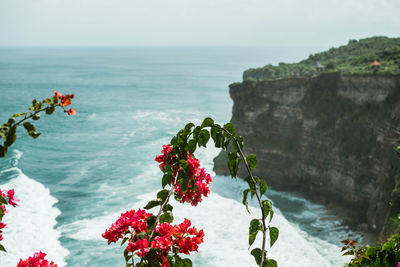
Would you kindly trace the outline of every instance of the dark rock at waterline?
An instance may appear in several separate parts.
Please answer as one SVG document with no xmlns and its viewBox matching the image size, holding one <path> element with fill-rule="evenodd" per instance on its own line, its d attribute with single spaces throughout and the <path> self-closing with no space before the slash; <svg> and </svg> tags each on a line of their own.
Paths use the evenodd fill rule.
<svg viewBox="0 0 400 267">
<path fill-rule="evenodd" d="M 400 123 L 400 76 L 357 75 L 342 75 L 338 73 L 325 73 L 314 77 L 292 78 L 278 80 L 260 81 L 251 79 L 230 85 L 230 95 L 234 102 L 231 121 L 236 127 L 237 133 L 245 137 L 245 153 L 257 155 L 258 163 L 255 173 L 266 180 L 274 189 L 300 193 L 316 201 L 343 211 L 347 218 L 375 233 L 377 237 L 382 237 L 393 230 L 392 218 L 400 212 L 400 159 L 395 149 Z M 222 152 L 214 161 L 214 171 L 219 174 L 229 174 L 225 159 L 226 155 Z M 242 177 L 246 176 L 243 166 L 239 173 Z"/>
</svg>

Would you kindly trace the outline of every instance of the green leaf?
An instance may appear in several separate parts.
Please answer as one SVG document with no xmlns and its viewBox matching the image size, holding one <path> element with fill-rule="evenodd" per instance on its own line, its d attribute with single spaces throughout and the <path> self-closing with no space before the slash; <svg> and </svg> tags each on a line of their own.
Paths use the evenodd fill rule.
<svg viewBox="0 0 400 267">
<path fill-rule="evenodd" d="M 180 177 L 179 182 L 181 189 L 183 193 L 186 193 L 188 189 L 189 178 L 188 174 L 184 173 L 185 174 L 181 174 Z"/>
<path fill-rule="evenodd" d="M 41 134 L 39 133 L 37 133 L 36 130 L 35 126 L 33 125 L 29 122 L 24 122 L 26 123 L 23 123 L 24 128 L 26 129 L 29 135 L 35 139 Z"/>
<path fill-rule="evenodd" d="M 239 151 L 239 146 L 241 150 L 242 148 L 243 150 L 243 137 L 241 136 L 235 136 L 236 140 L 237 140 L 238 144 L 235 142 L 233 142 L 233 146 L 235 151 Z"/>
<path fill-rule="evenodd" d="M 50 105 L 52 104 L 52 99 L 48 98 L 47 98 L 42 101 L 42 102 Z"/>
<path fill-rule="evenodd" d="M 40 136 L 41 133 L 40 133 L 34 132 L 36 133 L 30 133 L 30 136 L 34 138 L 35 139 Z"/>
<path fill-rule="evenodd" d="M 3 245 L 0 244 L 0 251 L 7 252 Z"/>
<path fill-rule="evenodd" d="M 144 239 L 146 236 L 146 232 L 139 232 L 141 233 L 136 233 L 135 236 L 135 238 L 140 239 Z"/>
<path fill-rule="evenodd" d="M 186 258 L 182 260 L 182 266 L 185 267 L 192 267 L 193 265 L 191 260 L 187 258 Z"/>
<path fill-rule="evenodd" d="M 16 113 L 12 115 L 13 118 L 16 117 L 26 116 L 28 114 L 25 112 L 23 113 Z"/>
<path fill-rule="evenodd" d="M 165 223 L 163 222 L 172 223 L 173 221 L 173 215 L 171 211 L 166 211 L 168 212 L 164 212 L 160 217 L 160 223 Z"/>
<path fill-rule="evenodd" d="M 245 189 L 243 192 L 243 198 L 242 202 L 245 206 L 247 211 L 248 211 L 249 214 L 250 212 L 248 208 L 248 203 L 247 198 L 248 194 L 250 191 L 250 189 Z"/>
<path fill-rule="evenodd" d="M 12 117 L 10 118 L 9 119 L 7 123 L 10 125 L 14 124 L 15 123 L 15 119 Z"/>
<path fill-rule="evenodd" d="M 386 242 L 382 247 L 382 251 L 387 251 L 391 250 L 391 249 L 394 245 L 394 243 L 392 242 Z"/>
<path fill-rule="evenodd" d="M 181 150 L 185 150 L 184 149 L 186 145 L 186 137 L 185 139 L 179 136 L 177 138 L 177 144 Z"/>
<path fill-rule="evenodd" d="M 271 223 L 274 213 L 273 209 L 271 208 L 270 212 L 269 213 L 270 216 L 269 223 Z"/>
<path fill-rule="evenodd" d="M 249 244 L 250 246 L 254 243 L 257 233 L 261 230 L 262 232 L 262 224 L 259 219 L 254 219 L 250 222 L 249 233 Z"/>
<path fill-rule="evenodd" d="M 208 117 L 207 118 L 206 117 L 202 123 L 201 127 L 203 128 L 205 127 L 212 126 L 214 123 L 213 119 L 212 119 Z"/>
<path fill-rule="evenodd" d="M 191 123 L 186 124 L 184 128 L 184 132 L 188 134 L 188 132 L 189 134 L 191 130 L 195 125 L 194 124 L 190 122 Z"/>
<path fill-rule="evenodd" d="M 278 238 L 279 234 L 279 229 L 275 227 L 269 227 L 270 243 L 270 247 L 272 247 L 274 243 L 275 243 Z"/>
<path fill-rule="evenodd" d="M 171 184 L 172 174 L 172 172 L 168 172 L 164 174 L 162 180 L 162 188 L 165 188 L 165 186 Z"/>
<path fill-rule="evenodd" d="M 373 256 L 375 253 L 377 249 L 378 248 L 372 247 L 368 247 L 368 249 L 366 251 L 366 255 L 369 256 Z"/>
<path fill-rule="evenodd" d="M 224 125 L 224 127 L 230 134 L 234 135 L 235 133 L 235 128 L 233 124 L 232 123 L 228 123 Z"/>
<path fill-rule="evenodd" d="M 268 259 L 264 261 L 263 266 L 264 267 L 276 267 L 278 266 L 276 261 L 272 259 Z"/>
<path fill-rule="evenodd" d="M 45 111 L 47 115 L 51 115 L 55 110 L 55 107 L 53 106 L 49 106 L 51 107 L 47 107 L 45 110 Z"/>
<path fill-rule="evenodd" d="M 198 136 L 201 130 L 201 128 L 202 127 L 198 126 L 194 128 L 193 132 L 193 136 L 196 141 L 198 138 Z"/>
<path fill-rule="evenodd" d="M 190 167 L 186 160 L 179 160 L 179 165 L 184 172 L 184 173 L 188 174 L 190 169 Z"/>
<path fill-rule="evenodd" d="M 164 202 L 165 201 L 169 194 L 169 190 L 164 189 L 160 191 L 157 194 L 157 199 L 161 199 L 161 202 Z"/>
<path fill-rule="evenodd" d="M 251 251 L 251 255 L 253 255 L 258 266 L 260 264 L 262 255 L 262 250 L 259 248 L 255 248 Z"/>
<path fill-rule="evenodd" d="M 131 255 L 129 255 L 129 253 L 125 248 L 124 253 L 125 262 L 128 263 L 128 262 L 131 257 Z"/>
<path fill-rule="evenodd" d="M 228 152 L 228 167 L 230 171 L 232 178 L 236 178 L 237 177 L 237 173 L 239 165 L 239 158 L 238 154 L 234 152 L 230 152 L 229 154 Z"/>
<path fill-rule="evenodd" d="M 188 150 L 190 154 L 193 154 L 195 152 L 197 143 L 197 142 L 193 139 L 189 141 L 188 144 Z"/>
<path fill-rule="evenodd" d="M 208 130 L 202 129 L 204 130 L 201 130 L 198 137 L 198 141 L 199 147 L 202 146 L 206 147 L 207 144 L 209 140 L 210 136 L 210 134 Z"/>
<path fill-rule="evenodd" d="M 36 114 L 32 116 L 32 119 L 35 120 L 39 120 L 40 118 L 40 114 Z"/>
<path fill-rule="evenodd" d="M 5 198 L 1 195 L 0 196 L 0 204 L 8 204 L 8 203 Z"/>
<path fill-rule="evenodd" d="M 148 228 L 154 228 L 155 226 L 156 220 L 156 216 L 152 215 L 147 219 L 147 222 Z"/>
<path fill-rule="evenodd" d="M 216 141 L 217 133 L 221 131 L 218 127 L 214 126 L 212 126 L 211 129 L 211 136 L 214 141 L 215 143 Z"/>
<path fill-rule="evenodd" d="M 173 169 L 171 165 L 167 164 L 163 167 L 163 172 L 166 173 L 167 172 L 171 172 L 171 176 L 172 175 L 172 171 Z"/>
<path fill-rule="evenodd" d="M 253 154 L 251 154 L 247 156 L 246 160 L 251 171 L 252 170 L 257 166 L 257 159 L 255 155 Z"/>
<path fill-rule="evenodd" d="M 175 200 L 179 202 L 183 199 L 182 198 L 179 194 L 175 192 L 174 195 Z"/>
<path fill-rule="evenodd" d="M 168 203 L 163 207 L 163 211 L 165 212 L 168 211 L 172 211 L 173 210 L 173 206 Z"/>
<path fill-rule="evenodd" d="M 225 141 L 223 146 L 224 148 L 228 148 L 229 144 L 231 139 L 229 138 L 225 138 Z"/>
<path fill-rule="evenodd" d="M 6 140 L 4 141 L 5 149 L 13 144 L 16 140 L 16 126 L 14 126 L 10 128 L 8 133 L 7 136 Z"/>
<path fill-rule="evenodd" d="M 262 202 L 263 210 L 266 218 L 267 217 L 269 213 L 270 215 L 270 222 L 272 219 L 273 215 L 272 202 L 268 200 L 263 200 Z"/>
<path fill-rule="evenodd" d="M 256 190 L 254 183 L 251 176 L 247 176 L 245 179 L 246 183 L 247 182 L 252 193 L 252 197 L 254 194 L 254 193 Z"/>
<path fill-rule="evenodd" d="M 224 142 L 225 137 L 224 136 L 222 131 L 218 131 L 216 134 L 216 137 L 214 141 L 215 141 L 215 147 L 219 148 L 223 148 Z"/>
<path fill-rule="evenodd" d="M 146 209 L 150 209 L 157 206 L 161 205 L 162 203 L 160 199 L 153 199 L 155 200 L 151 200 L 144 208 Z"/>
<path fill-rule="evenodd" d="M 264 181 L 266 180 L 260 179 L 259 183 L 260 187 L 260 198 L 268 189 L 267 183 Z"/>
</svg>

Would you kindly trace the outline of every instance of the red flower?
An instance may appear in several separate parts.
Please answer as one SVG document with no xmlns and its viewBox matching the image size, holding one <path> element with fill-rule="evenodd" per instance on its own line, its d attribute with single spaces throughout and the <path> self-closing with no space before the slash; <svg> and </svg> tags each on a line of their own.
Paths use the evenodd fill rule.
<svg viewBox="0 0 400 267">
<path fill-rule="evenodd" d="M 20 200 L 14 197 L 15 193 L 14 189 L 10 189 L 12 190 L 8 190 L 7 195 L 8 199 L 8 203 L 13 206 L 18 206 L 16 202 L 17 202 Z"/>
<path fill-rule="evenodd" d="M 136 233 L 139 233 L 147 231 L 147 224 L 146 220 L 153 214 L 147 213 L 143 210 L 140 209 L 136 212 L 135 210 L 131 210 L 121 214 L 121 215 L 116 222 L 112 224 L 110 228 L 105 231 L 102 235 L 103 238 L 107 239 L 109 244 L 113 242 L 117 242 L 121 238 L 122 238 L 124 233 L 129 230 L 129 227 L 132 227 Z"/>
<path fill-rule="evenodd" d="M 65 107 L 71 104 L 71 102 L 70 98 L 64 97 L 64 95 L 61 99 L 61 106 L 64 107 Z"/>
<path fill-rule="evenodd" d="M 75 110 L 71 108 L 67 111 L 68 116 L 69 115 L 76 115 L 77 114 Z"/>
<path fill-rule="evenodd" d="M 204 168 L 200 168 L 200 162 L 195 157 L 188 153 L 186 161 L 189 165 L 189 174 L 188 189 L 186 193 L 182 193 L 181 186 L 178 182 L 174 185 L 175 191 L 181 198 L 181 203 L 187 202 L 194 206 L 195 206 L 202 201 L 202 196 L 207 197 L 210 191 L 208 186 L 212 181 L 211 176 L 205 172 Z M 163 170 L 163 168 L 167 163 L 166 161 L 168 154 L 173 150 L 169 145 L 163 145 L 162 155 L 156 155 L 155 161 L 160 162 L 160 169 Z M 168 164 L 171 164 L 174 158 L 174 155 L 171 155 L 171 160 Z"/>
<path fill-rule="evenodd" d="M 64 95 L 56 91 L 55 90 L 53 97 L 54 98 L 63 98 L 64 96 Z"/>
<path fill-rule="evenodd" d="M 24 260 L 20 259 L 19 264 L 18 262 L 17 267 L 57 267 L 57 263 L 56 265 L 53 261 L 49 262 L 45 258 L 46 254 L 40 251 L 41 252 L 38 252 L 34 253 L 33 257 L 29 257 L 28 259 Z"/>
<path fill-rule="evenodd" d="M 170 250 L 170 249 L 173 244 L 171 240 L 168 236 L 157 236 L 151 243 L 151 248 L 157 248 L 165 252 L 171 251 Z"/>
<path fill-rule="evenodd" d="M 135 242 L 131 242 L 130 240 L 129 244 L 126 249 L 130 252 L 133 252 L 137 250 L 141 250 L 137 252 L 137 255 L 140 257 L 144 256 L 150 251 L 148 247 L 149 245 L 149 243 L 147 239 L 142 239 L 144 240 L 139 239 Z"/>
</svg>

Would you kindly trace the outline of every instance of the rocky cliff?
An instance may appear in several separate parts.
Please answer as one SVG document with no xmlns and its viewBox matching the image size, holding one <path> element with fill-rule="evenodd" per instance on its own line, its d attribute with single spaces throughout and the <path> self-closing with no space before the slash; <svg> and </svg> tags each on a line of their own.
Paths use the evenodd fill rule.
<svg viewBox="0 0 400 267">
<path fill-rule="evenodd" d="M 296 192 L 336 208 L 349 212 L 356 223 L 365 227 L 381 236 L 392 227 L 392 218 L 400 212 L 400 162 L 395 150 L 395 142 L 399 139 L 400 117 L 400 76 L 387 76 L 369 75 L 365 76 L 345 75 L 338 73 L 327 73 L 314 77 L 259 81 L 252 79 L 230 85 L 230 95 L 234 102 L 231 122 L 236 126 L 237 132 L 245 137 L 245 152 L 256 154 L 259 162 L 255 172 L 267 181 L 269 185 L 275 189 Z M 214 170 L 219 174 L 227 174 L 225 156 L 222 152 L 215 160 Z"/>
</svg>

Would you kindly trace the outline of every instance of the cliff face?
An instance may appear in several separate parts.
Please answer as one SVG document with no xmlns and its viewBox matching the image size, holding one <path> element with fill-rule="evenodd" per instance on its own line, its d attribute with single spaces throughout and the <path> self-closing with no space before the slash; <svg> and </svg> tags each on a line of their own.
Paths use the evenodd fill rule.
<svg viewBox="0 0 400 267">
<path fill-rule="evenodd" d="M 230 86 L 230 95 L 234 102 L 231 122 L 236 126 L 237 132 L 245 137 L 245 152 L 256 154 L 259 162 L 255 171 L 257 175 L 263 178 L 275 189 L 301 193 L 324 203 L 353 212 L 356 223 L 368 225 L 369 229 L 381 234 L 391 227 L 390 218 L 400 212 L 400 179 L 399 172 L 400 164 L 394 148 L 400 126 L 400 76 L 391 77 L 375 76 L 343 76 L 338 73 L 320 74 L 314 78 L 297 78 L 268 81 L 247 80 L 242 83 L 235 83 Z M 219 174 L 228 174 L 223 152 L 215 160 L 214 170 Z"/>
</svg>

